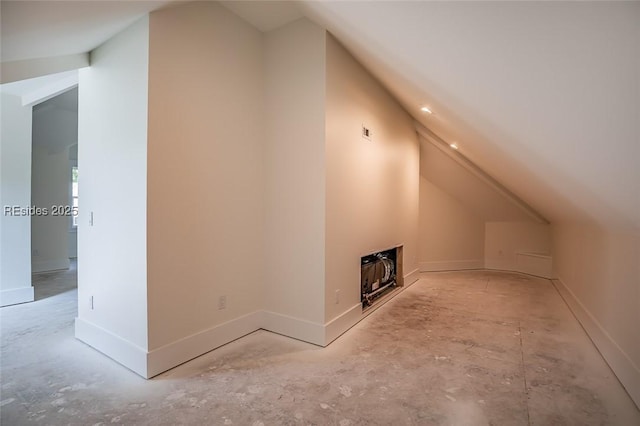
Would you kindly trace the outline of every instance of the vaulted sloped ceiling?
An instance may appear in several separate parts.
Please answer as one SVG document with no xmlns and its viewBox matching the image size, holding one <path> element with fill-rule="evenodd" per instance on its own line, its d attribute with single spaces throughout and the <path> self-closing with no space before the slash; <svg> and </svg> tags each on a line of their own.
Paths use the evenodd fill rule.
<svg viewBox="0 0 640 426">
<path fill-rule="evenodd" d="M 382 81 L 418 120 L 448 142 L 457 142 L 462 153 L 552 221 L 575 220 L 594 220 L 605 226 L 640 232 L 640 2 L 304 2 L 304 12 L 334 33 L 349 50 Z M 427 105 L 435 114 L 423 114 L 418 109 Z"/>
<path fill-rule="evenodd" d="M 172 2 L 167 0 L 153 1 L 118 1 L 106 0 L 63 1 L 1 0 L 0 5 L 0 83 L 8 83 L 76 69 L 89 65 L 89 52 L 97 47 L 149 12 L 165 6 Z"/>
<path fill-rule="evenodd" d="M 640 2 L 450 2 L 306 1 L 296 3 L 275 2 L 270 13 L 265 12 L 265 2 L 251 2 L 241 5 L 225 2 L 236 13 L 265 30 L 303 14 L 330 30 L 403 104 L 414 117 L 446 141 L 458 143 L 463 154 L 552 222 L 567 220 L 593 220 L 605 226 L 640 233 Z M 174 2 L 114 1 L 58 2 L 2 1 L 2 62 L 89 51 L 142 14 Z M 430 116 L 419 111 L 424 104 L 435 113 Z"/>
<path fill-rule="evenodd" d="M 29 60 L 89 52 L 134 22 L 145 14 L 169 3 L 169 1 L 60 1 L 2 0 L 1 5 L 1 19 L 2 33 L 0 54 L 3 62 Z"/>
<path fill-rule="evenodd" d="M 478 217 L 487 222 L 503 221 L 526 222 L 534 221 L 540 223 L 545 223 L 544 219 L 519 206 L 511 197 L 507 196 L 465 167 L 448 155 L 445 151 L 448 147 L 442 149 L 431 143 L 421 138 L 422 148 L 420 164 L 420 175 L 432 183 L 455 199 Z"/>
</svg>

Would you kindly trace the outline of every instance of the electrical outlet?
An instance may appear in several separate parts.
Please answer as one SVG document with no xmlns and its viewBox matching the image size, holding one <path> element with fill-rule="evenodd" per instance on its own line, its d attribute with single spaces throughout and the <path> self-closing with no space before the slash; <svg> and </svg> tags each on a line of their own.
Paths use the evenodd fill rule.
<svg viewBox="0 0 640 426">
<path fill-rule="evenodd" d="M 94 310 L 94 296 L 90 296 L 89 299 L 89 305 L 91 310 Z"/>
<path fill-rule="evenodd" d="M 335 291 L 335 304 L 339 304 L 340 302 L 340 291 L 339 289 Z"/>
<path fill-rule="evenodd" d="M 226 309 L 227 303 L 227 296 L 225 295 L 223 295 L 219 297 L 218 305 L 218 309 L 221 310 L 222 310 Z"/>
</svg>

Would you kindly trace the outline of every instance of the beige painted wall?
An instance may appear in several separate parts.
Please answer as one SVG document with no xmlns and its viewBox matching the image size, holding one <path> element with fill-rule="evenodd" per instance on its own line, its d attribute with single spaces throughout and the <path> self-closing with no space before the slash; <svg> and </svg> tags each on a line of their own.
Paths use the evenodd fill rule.
<svg viewBox="0 0 640 426">
<path fill-rule="evenodd" d="M 148 217 L 148 260 L 149 346 L 152 350 L 254 311 L 260 308 L 264 266 L 262 224 L 263 197 L 261 183 L 263 179 L 263 67 L 261 34 L 226 9 L 213 2 L 194 2 L 150 14 L 149 64 Z M 219 309 L 220 296 L 226 296 L 226 309 Z"/>
<path fill-rule="evenodd" d="M 609 229 L 586 223 L 561 223 L 553 226 L 553 249 L 556 274 L 560 281 L 559 289 L 568 289 L 563 295 L 605 358 L 637 404 L 640 400 L 640 335 L 637 328 L 640 323 L 640 237 L 630 230 L 618 229 Z"/>
<path fill-rule="evenodd" d="M 420 270 L 425 271 L 483 268 L 484 264 L 485 221 L 452 196 L 435 185 L 425 178 L 420 177 L 420 209 L 419 248 Z"/>
<path fill-rule="evenodd" d="M 516 251 L 550 252 L 550 236 L 548 226 L 537 222 L 532 212 L 523 207 L 519 200 L 511 195 L 481 170 L 467 164 L 465 159 L 440 142 L 421 135 L 421 156 L 420 167 L 421 185 L 420 208 L 420 266 L 423 271 L 481 268 L 485 267 L 508 270 L 518 270 Z M 540 259 L 533 259 L 534 264 Z"/>
<path fill-rule="evenodd" d="M 421 157 L 420 170 L 421 176 L 429 181 L 454 198 L 472 214 L 486 221 L 531 221 L 531 217 L 511 199 L 489 184 L 453 158 L 456 153 L 445 153 L 440 146 L 436 146 L 421 136 Z"/>
<path fill-rule="evenodd" d="M 521 252 L 530 252 L 544 254 L 551 254 L 551 233 L 549 225 L 530 222 L 486 222 L 485 227 L 485 267 L 491 269 L 511 270 L 518 271 L 516 253 Z"/>
<path fill-rule="evenodd" d="M 78 253 L 80 261 L 78 269 L 78 318 L 75 335 L 95 346 L 117 359 L 117 346 L 125 346 L 140 355 L 147 347 L 147 206 L 147 86 L 148 64 L 148 20 L 146 16 L 92 52 L 92 66 L 79 70 L 78 159 L 83 168 L 82 178 L 79 182 Z M 93 309 L 90 303 L 91 296 L 94 300 Z M 93 211 L 93 226 L 90 220 Z"/>
<path fill-rule="evenodd" d="M 305 19 L 301 19 L 265 35 L 265 117 L 266 121 L 265 154 L 266 173 L 264 181 L 265 203 L 265 288 L 264 309 L 295 318 L 322 324 L 324 317 L 322 302 L 324 298 L 325 188 L 325 30 Z"/>
<path fill-rule="evenodd" d="M 332 36 L 327 35 L 326 166 L 327 171 L 326 204 L 326 266 L 325 321 L 328 322 L 360 302 L 360 257 L 366 254 L 404 244 L 404 274 L 417 270 L 418 201 L 419 193 L 419 146 L 412 119 L 396 101 Z M 365 140 L 361 135 L 363 124 L 372 130 L 372 140 Z M 336 291 L 340 291 L 339 303 L 336 303 Z"/>
</svg>

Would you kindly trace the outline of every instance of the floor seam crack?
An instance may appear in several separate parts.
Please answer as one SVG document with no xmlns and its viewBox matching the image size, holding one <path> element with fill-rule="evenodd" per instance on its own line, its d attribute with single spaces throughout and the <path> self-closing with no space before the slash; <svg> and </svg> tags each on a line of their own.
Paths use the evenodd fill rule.
<svg viewBox="0 0 640 426">
<path fill-rule="evenodd" d="M 522 335 L 522 331 L 521 320 L 518 323 L 518 330 L 520 343 L 521 361 L 523 380 L 524 392 L 526 408 L 527 416 L 527 425 L 531 426 L 530 414 L 529 405 L 529 397 L 527 384 L 526 373 L 524 358 L 523 340 Z"/>
</svg>

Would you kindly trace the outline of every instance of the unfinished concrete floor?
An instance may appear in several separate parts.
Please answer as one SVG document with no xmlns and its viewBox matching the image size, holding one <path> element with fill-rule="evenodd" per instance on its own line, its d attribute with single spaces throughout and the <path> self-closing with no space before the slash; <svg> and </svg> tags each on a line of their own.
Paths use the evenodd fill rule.
<svg viewBox="0 0 640 426">
<path fill-rule="evenodd" d="M 147 381 L 73 338 L 73 322 L 76 312 L 75 275 L 73 271 L 36 276 L 37 302 L 2 308 L 2 393 L 0 399 L 2 425 L 44 424 L 53 425 L 135 424 L 146 425 L 295 425 L 299 424 L 334 425 L 640 425 L 640 414 L 549 281 L 519 274 L 482 271 L 422 274 L 422 280 L 405 290 L 325 349 L 264 331 L 254 333 Z"/>
</svg>

